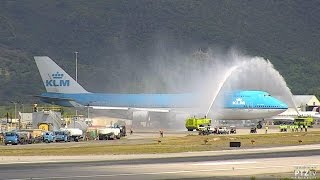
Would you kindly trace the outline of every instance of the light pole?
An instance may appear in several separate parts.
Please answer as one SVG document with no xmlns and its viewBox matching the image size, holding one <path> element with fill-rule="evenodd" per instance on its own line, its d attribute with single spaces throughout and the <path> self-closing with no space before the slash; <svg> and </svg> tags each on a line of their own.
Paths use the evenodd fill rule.
<svg viewBox="0 0 320 180">
<path fill-rule="evenodd" d="M 22 111 L 21 116 L 19 119 L 19 131 L 21 128 L 21 120 L 23 123 L 24 111 L 24 105 L 25 104 L 21 103 L 22 107 Z"/>
<path fill-rule="evenodd" d="M 16 121 L 16 111 L 17 111 L 16 107 L 17 103 L 15 102 L 14 101 L 15 110 L 15 114 L 14 115 Z"/>
<path fill-rule="evenodd" d="M 78 53 L 77 51 L 73 52 L 75 53 L 75 59 L 76 63 L 74 64 L 76 64 L 75 71 L 75 80 L 77 83 L 78 77 L 78 61 L 77 57 Z M 78 113 L 76 109 L 75 114 L 76 112 L 76 118 Z"/>
<path fill-rule="evenodd" d="M 75 79 L 77 83 L 78 77 L 78 66 L 77 68 L 78 64 L 78 59 L 77 58 L 78 52 L 77 51 L 73 52 L 75 53 L 75 59 L 76 63 L 75 72 Z"/>
<path fill-rule="evenodd" d="M 88 121 L 90 117 L 89 115 L 90 111 L 90 106 L 88 104 L 87 115 Z"/>
<path fill-rule="evenodd" d="M 17 102 L 14 102 L 12 101 L 10 102 L 14 104 L 14 118 L 16 121 L 16 108 Z M 11 123 L 11 128 L 12 126 L 12 121 Z M 16 129 L 17 129 L 17 128 L 16 127 Z"/>
</svg>

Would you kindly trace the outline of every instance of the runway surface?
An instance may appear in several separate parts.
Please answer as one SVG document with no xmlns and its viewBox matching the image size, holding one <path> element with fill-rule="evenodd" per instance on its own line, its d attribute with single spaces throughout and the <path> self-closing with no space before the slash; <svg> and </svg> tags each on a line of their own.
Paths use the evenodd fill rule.
<svg viewBox="0 0 320 180">
<path fill-rule="evenodd" d="M 193 178 L 195 179 L 213 177 L 219 177 L 222 179 L 231 178 L 230 176 L 244 177 L 249 177 L 257 175 L 272 173 L 279 173 L 292 172 L 292 178 L 294 168 L 298 166 L 307 165 L 320 166 L 320 150 L 301 150 L 299 151 L 275 152 L 240 154 L 226 154 L 218 156 L 173 157 L 169 158 L 142 159 L 124 160 L 109 160 L 90 162 L 77 162 L 57 163 L 27 164 L 23 163 L 17 164 L 4 164 L 0 165 L 0 179 L 176 179 Z M 266 175 L 269 180 L 271 176 Z"/>
</svg>

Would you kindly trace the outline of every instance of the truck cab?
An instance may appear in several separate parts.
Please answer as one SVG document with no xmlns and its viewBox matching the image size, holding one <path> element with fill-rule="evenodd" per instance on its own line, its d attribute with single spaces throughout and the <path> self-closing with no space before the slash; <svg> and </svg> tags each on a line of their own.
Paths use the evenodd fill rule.
<svg viewBox="0 0 320 180">
<path fill-rule="evenodd" d="M 4 141 L 5 145 L 10 144 L 15 145 L 19 144 L 19 135 L 15 132 L 6 132 L 4 136 Z"/>
<path fill-rule="evenodd" d="M 125 125 L 121 125 L 116 127 L 120 129 L 120 133 L 121 137 L 125 137 L 127 135 L 126 132 L 126 126 Z"/>
<path fill-rule="evenodd" d="M 55 142 L 55 136 L 53 132 L 49 131 L 45 132 L 44 131 L 43 137 L 43 141 L 47 143 L 54 142 Z"/>
<path fill-rule="evenodd" d="M 55 139 L 56 142 L 62 142 L 60 141 L 66 142 L 70 141 L 70 139 L 68 131 L 54 131 Z"/>
<path fill-rule="evenodd" d="M 298 117 L 294 119 L 294 125 L 298 125 L 300 128 L 300 126 L 307 127 L 313 127 L 314 123 L 315 123 L 314 118 L 310 117 Z"/>
</svg>

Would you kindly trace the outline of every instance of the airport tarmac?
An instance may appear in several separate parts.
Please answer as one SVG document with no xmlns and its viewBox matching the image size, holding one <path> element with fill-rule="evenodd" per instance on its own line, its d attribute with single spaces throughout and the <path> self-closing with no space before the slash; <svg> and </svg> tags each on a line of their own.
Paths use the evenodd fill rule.
<svg viewBox="0 0 320 180">
<path fill-rule="evenodd" d="M 73 156 L 0 156 L 0 179 L 201 179 L 210 179 L 213 177 L 223 179 L 240 179 L 254 177 L 258 177 L 258 179 L 266 179 L 283 177 L 286 178 L 294 178 L 294 169 L 300 166 L 313 166 L 320 167 L 320 144 L 312 144 L 310 145 L 297 145 L 276 147 L 258 148 L 247 148 L 233 149 L 218 151 L 210 151 L 173 153 L 151 154 L 95 155 Z M 21 148 L 28 147 L 35 148 L 42 146 L 50 147 L 57 146 L 80 147 L 86 144 L 92 144 L 101 143 L 112 144 L 145 143 L 159 137 L 157 130 L 139 130 L 128 136 L 125 140 L 105 141 L 96 141 L 63 143 L 35 144 L 24 146 L 11 146 Z M 197 134 L 197 132 L 179 131 L 169 131 L 165 131 L 165 136 L 181 137 L 191 134 Z M 237 134 L 249 134 L 249 129 L 237 129 Z M 280 129 L 272 127 L 268 133 L 278 133 Z M 264 134 L 266 130 L 260 129 L 257 134 Z M 318 131 L 320 128 L 313 128 L 308 131 Z"/>
<path fill-rule="evenodd" d="M 213 177 L 220 177 L 221 179 L 234 178 L 242 179 L 246 177 L 249 178 L 256 175 L 260 179 L 280 178 L 277 174 L 281 173 L 290 178 L 294 177 L 294 170 L 299 167 L 304 166 L 311 166 L 320 167 L 320 144 L 316 145 L 292 146 L 285 147 L 252 149 L 250 150 L 233 150 L 204 152 L 182 153 L 177 153 L 160 156 L 154 155 L 147 155 L 143 158 L 144 155 L 134 156 L 130 158 L 123 156 L 119 156 L 119 159 L 111 158 L 111 155 L 104 156 L 98 156 L 99 160 L 90 156 L 84 156 L 85 161 L 77 158 L 68 161 L 68 159 L 53 160 L 43 161 L 47 157 L 33 157 L 31 161 L 23 161 L 23 158 L 18 161 L 10 161 L 8 156 L 6 161 L 3 156 L 1 162 L 5 162 L 0 165 L 0 179 L 185 179 L 195 179 Z"/>
<path fill-rule="evenodd" d="M 148 129 L 142 130 L 140 129 L 133 133 L 133 136 L 129 136 L 126 138 L 131 139 L 137 139 L 154 138 L 158 138 L 159 136 L 159 130 L 155 129 Z M 178 130 L 172 130 L 168 129 L 170 130 L 164 130 L 164 135 L 167 136 L 182 137 L 188 135 L 196 135 L 199 133 L 196 131 Z M 241 127 L 243 128 L 238 128 L 236 129 L 237 133 L 235 134 L 228 134 L 231 135 L 243 135 L 250 134 L 250 129 L 248 126 L 247 128 Z M 289 132 L 280 132 L 279 127 L 280 126 L 269 126 L 268 132 L 266 133 L 291 133 Z M 317 126 L 313 128 L 308 128 L 308 132 L 320 131 L 320 127 L 318 126 Z M 264 127 L 261 129 L 257 129 L 257 133 L 255 134 L 265 134 L 266 132 Z"/>
<path fill-rule="evenodd" d="M 185 158 L 155 159 L 129 160 L 117 161 L 82 162 L 68 163 L 25 164 L 5 165 L 0 165 L 0 179 L 88 179 L 172 179 L 193 178 L 195 179 L 207 177 L 224 177 L 223 179 L 233 176 L 240 178 L 257 176 L 270 179 L 275 176 L 269 174 L 286 173 L 291 172 L 294 178 L 294 169 L 300 166 L 319 166 L 320 156 L 320 152 L 318 151 L 305 151 L 281 153 L 259 154 L 255 155 L 251 154 L 239 156 L 229 155 L 207 157 Z"/>
<path fill-rule="evenodd" d="M 128 132 L 128 135 L 120 140 L 96 141 L 89 141 L 71 142 L 66 144 L 64 143 L 51 143 L 31 144 L 27 145 L 29 149 L 30 148 L 36 148 L 40 146 L 53 147 L 66 146 L 73 147 L 77 147 L 82 145 L 93 144 L 107 144 L 114 145 L 135 144 L 139 144 L 154 143 L 156 139 L 160 137 L 160 134 L 158 129 L 138 129 L 133 131 L 135 132 L 131 136 Z M 181 131 L 173 130 L 164 130 L 164 136 L 167 137 L 184 137 L 188 135 L 198 135 L 198 131 L 193 131 L 179 130 Z M 240 135 L 245 135 L 250 134 L 250 128 L 238 128 L 236 134 L 228 134 L 227 136 Z M 269 131 L 268 129 L 268 134 L 277 133 L 281 133 L 285 134 L 291 132 L 279 132 L 279 130 L 278 126 L 270 126 Z M 319 131 L 320 131 L 320 129 L 317 125 L 317 127 L 308 129 L 308 132 Z M 261 129 L 257 129 L 257 134 L 265 134 L 265 129 L 263 128 Z M 11 146 L 14 148 L 24 148 L 24 146 Z M 215 134 L 209 136 L 226 136 L 226 135 L 225 134 L 219 135 L 213 135 Z"/>
</svg>

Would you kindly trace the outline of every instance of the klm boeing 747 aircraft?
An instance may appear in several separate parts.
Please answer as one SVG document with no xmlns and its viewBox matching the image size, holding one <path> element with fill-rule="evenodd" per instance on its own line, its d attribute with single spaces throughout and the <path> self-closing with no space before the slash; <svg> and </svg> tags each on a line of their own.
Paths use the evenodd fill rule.
<svg viewBox="0 0 320 180">
<path fill-rule="evenodd" d="M 70 76 L 52 60 L 46 56 L 36 56 L 34 58 L 38 68 L 45 87 L 47 92 L 42 94 L 39 96 L 42 101 L 48 103 L 62 106 L 75 107 L 83 107 L 88 106 L 97 109 L 110 109 L 158 112 L 173 112 L 190 108 L 194 108 L 200 104 L 196 94 L 112 94 L 92 93 L 87 91 Z M 234 119 L 239 120 L 256 119 L 274 116 L 287 110 L 288 106 L 279 100 L 271 96 L 267 92 L 259 91 L 236 91 L 224 94 L 224 101 L 222 104 L 223 108 L 214 113 L 214 119 L 225 119 L 230 120 Z"/>
</svg>

